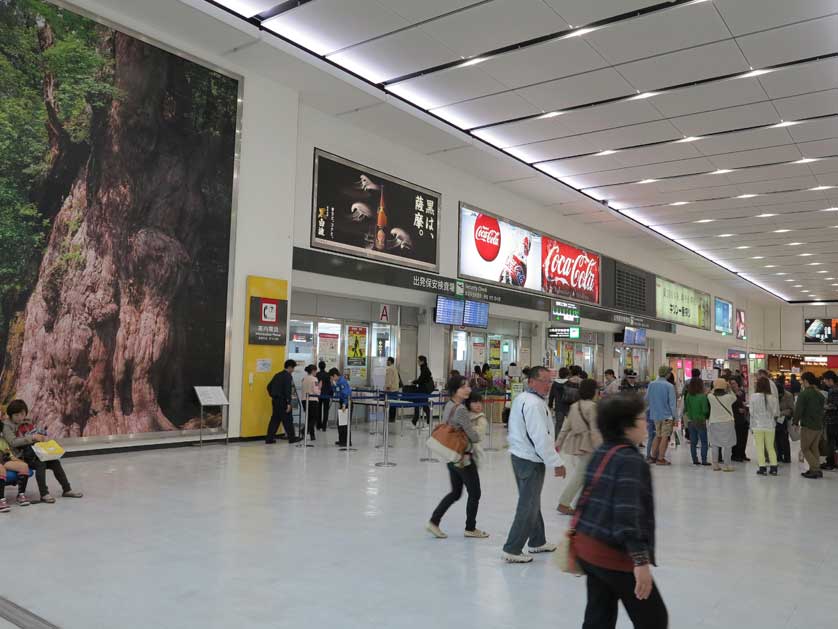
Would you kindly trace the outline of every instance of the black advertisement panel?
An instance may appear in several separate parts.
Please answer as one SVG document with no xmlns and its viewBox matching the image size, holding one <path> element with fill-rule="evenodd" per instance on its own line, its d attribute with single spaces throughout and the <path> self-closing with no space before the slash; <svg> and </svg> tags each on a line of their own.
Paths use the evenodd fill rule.
<svg viewBox="0 0 838 629">
<path fill-rule="evenodd" d="M 314 159 L 314 182 L 312 246 L 398 265 L 433 271 L 438 271 L 438 249 L 441 194 L 316 149 Z"/>
</svg>

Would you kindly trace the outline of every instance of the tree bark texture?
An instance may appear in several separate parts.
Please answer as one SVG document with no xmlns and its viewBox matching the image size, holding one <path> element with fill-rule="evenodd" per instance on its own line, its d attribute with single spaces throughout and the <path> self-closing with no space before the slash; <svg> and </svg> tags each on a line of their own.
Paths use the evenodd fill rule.
<svg viewBox="0 0 838 629">
<path fill-rule="evenodd" d="M 226 284 L 206 286 L 207 257 L 223 256 L 213 277 L 227 274 L 230 206 L 209 199 L 206 180 L 223 174 L 232 179 L 235 126 L 214 133 L 194 133 L 192 97 L 182 59 L 119 32 L 109 32 L 106 44 L 112 48 L 116 96 L 108 107 L 93 114 L 90 148 L 57 212 L 37 280 L 23 317 L 23 338 L 14 391 L 30 405 L 31 413 L 55 437 L 77 437 L 172 430 L 191 419 L 185 388 L 208 382 L 188 382 L 183 370 L 191 367 L 190 357 L 195 295 L 215 290 L 213 304 L 226 303 Z M 58 140 L 52 167 L 62 170 L 61 160 L 76 158 L 63 153 Z M 194 342 L 225 343 L 223 334 Z M 220 229 L 208 237 L 206 226 L 211 219 Z"/>
</svg>

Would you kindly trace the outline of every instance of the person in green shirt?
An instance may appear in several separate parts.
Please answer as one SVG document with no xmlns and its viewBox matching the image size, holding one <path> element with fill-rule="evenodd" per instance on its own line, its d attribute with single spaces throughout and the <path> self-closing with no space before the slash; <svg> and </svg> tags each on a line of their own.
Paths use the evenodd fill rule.
<svg viewBox="0 0 838 629">
<path fill-rule="evenodd" d="M 704 387 L 704 383 L 700 377 L 692 377 L 688 383 L 686 394 L 684 400 L 684 416 L 688 421 L 688 427 L 690 438 L 690 448 L 693 465 L 710 465 L 707 460 L 708 446 L 708 436 L 706 422 L 710 412 L 709 402 Z M 701 463 L 698 459 L 697 450 L 699 440 L 701 444 Z"/>
<path fill-rule="evenodd" d="M 817 379 L 811 372 L 807 372 L 802 375 L 803 389 L 797 399 L 795 406 L 793 418 L 793 425 L 801 427 L 801 451 L 809 466 L 809 470 L 801 475 L 805 478 L 815 479 L 824 477 L 820 467 L 820 451 L 819 444 L 823 426 L 825 399 L 817 387 Z"/>
</svg>

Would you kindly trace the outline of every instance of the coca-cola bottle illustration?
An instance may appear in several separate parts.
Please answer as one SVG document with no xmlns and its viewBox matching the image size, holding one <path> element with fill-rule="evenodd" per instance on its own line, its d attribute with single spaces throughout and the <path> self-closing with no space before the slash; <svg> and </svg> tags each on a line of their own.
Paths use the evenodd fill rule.
<svg viewBox="0 0 838 629">
<path fill-rule="evenodd" d="M 499 279 L 500 283 L 521 287 L 525 286 L 527 275 L 527 262 L 531 245 L 529 237 L 525 236 L 515 251 L 507 257 Z"/>
<path fill-rule="evenodd" d="M 376 250 L 383 251 L 386 246 L 388 218 L 386 212 L 384 196 L 384 187 L 383 183 L 380 187 L 380 198 L 377 216 L 376 234 L 375 236 L 374 247 Z"/>
</svg>

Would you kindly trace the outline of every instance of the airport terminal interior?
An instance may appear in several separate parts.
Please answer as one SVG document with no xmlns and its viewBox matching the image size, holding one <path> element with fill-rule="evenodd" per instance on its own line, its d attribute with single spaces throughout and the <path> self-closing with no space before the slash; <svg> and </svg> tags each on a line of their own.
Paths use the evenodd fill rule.
<svg viewBox="0 0 838 629">
<path fill-rule="evenodd" d="M 838 0 L 0 0 L 0 469 L 6 576 L 0 599 L 0 628 L 260 628 L 465 627 L 806 629 L 832 627 L 838 473 Z"/>
</svg>

